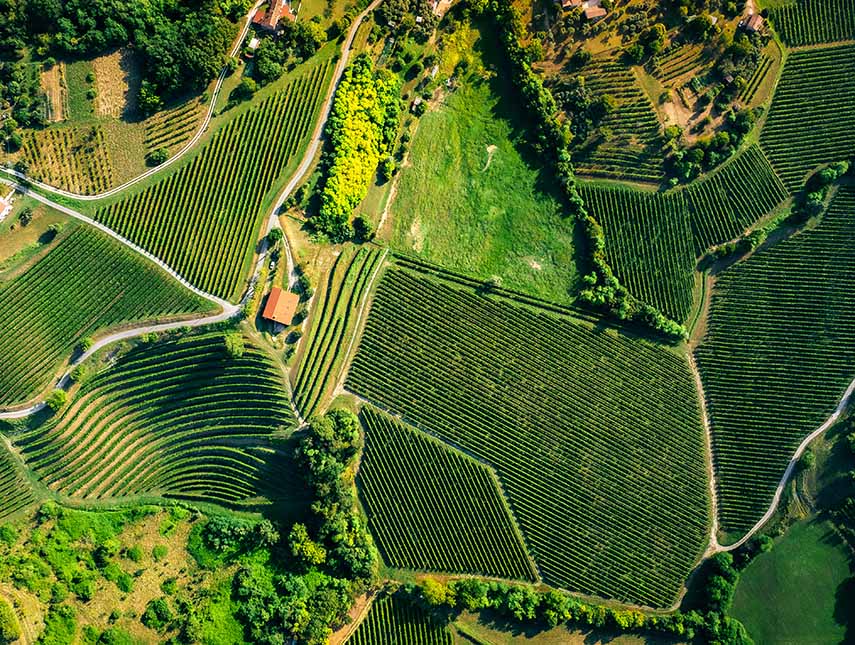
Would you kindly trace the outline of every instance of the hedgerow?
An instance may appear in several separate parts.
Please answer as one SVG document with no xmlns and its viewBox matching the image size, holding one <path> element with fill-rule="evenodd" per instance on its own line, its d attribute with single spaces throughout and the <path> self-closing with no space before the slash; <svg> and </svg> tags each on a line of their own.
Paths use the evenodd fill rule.
<svg viewBox="0 0 855 645">
<path fill-rule="evenodd" d="M 334 240 L 348 239 L 354 235 L 350 219 L 353 211 L 366 195 L 371 179 L 376 172 L 380 161 L 389 153 L 395 137 L 401 104 L 399 79 L 386 69 L 375 70 L 370 57 L 364 54 L 357 57 L 345 71 L 339 84 L 327 124 L 328 150 L 320 208 L 313 220 L 314 227 Z"/>
</svg>

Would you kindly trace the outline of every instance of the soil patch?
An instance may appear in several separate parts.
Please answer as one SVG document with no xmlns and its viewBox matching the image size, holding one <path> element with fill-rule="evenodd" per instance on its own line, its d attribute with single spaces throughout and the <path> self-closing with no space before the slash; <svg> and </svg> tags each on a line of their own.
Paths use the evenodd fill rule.
<svg viewBox="0 0 855 645">
<path fill-rule="evenodd" d="M 49 68 L 42 71 L 40 75 L 40 80 L 41 86 L 47 98 L 46 105 L 47 112 L 46 116 L 48 121 L 53 122 L 63 121 L 66 117 L 65 104 L 66 106 L 66 93 L 65 66 L 63 62 L 59 62 Z"/>
</svg>

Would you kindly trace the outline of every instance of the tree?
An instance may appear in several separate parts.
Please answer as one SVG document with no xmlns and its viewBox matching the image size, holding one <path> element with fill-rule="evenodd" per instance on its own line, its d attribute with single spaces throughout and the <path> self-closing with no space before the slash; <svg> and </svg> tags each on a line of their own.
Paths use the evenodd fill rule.
<svg viewBox="0 0 855 645">
<path fill-rule="evenodd" d="M 304 524 L 296 523 L 292 528 L 288 538 L 290 548 L 293 556 L 302 562 L 307 567 L 311 567 L 320 565 L 324 563 L 326 559 L 326 552 L 324 548 L 310 539 L 307 528 Z"/>
<path fill-rule="evenodd" d="M 11 643 L 17 640 L 21 637 L 21 630 L 16 616 L 13 609 L 5 599 L 0 599 L 0 644 L 4 644 Z"/>
<path fill-rule="evenodd" d="M 257 90 L 257 84 L 255 80 L 248 77 L 244 77 L 236 88 L 232 91 L 231 96 L 237 100 L 241 101 L 251 99 Z"/>
<path fill-rule="evenodd" d="M 157 93 L 155 86 L 147 80 L 142 80 L 138 95 L 138 104 L 139 108 L 144 115 L 149 116 L 157 112 L 163 108 L 163 101 Z"/>
<path fill-rule="evenodd" d="M 64 390 L 56 389 L 47 397 L 46 402 L 47 407 L 54 413 L 57 413 L 64 408 L 67 402 L 67 394 Z"/>
<path fill-rule="evenodd" d="M 19 213 L 18 217 L 20 224 L 25 227 L 31 222 L 33 215 L 33 209 L 29 207 L 26 207 Z"/>
<path fill-rule="evenodd" d="M 283 238 L 284 234 L 281 228 L 276 227 L 271 229 L 267 235 L 268 242 L 273 246 L 276 246 Z"/>
<path fill-rule="evenodd" d="M 422 582 L 421 591 L 422 597 L 429 607 L 439 607 L 447 603 L 449 596 L 449 589 L 444 583 L 432 578 L 427 578 Z"/>
<path fill-rule="evenodd" d="M 147 163 L 151 166 L 156 166 L 160 165 L 168 160 L 169 156 L 167 148 L 162 147 L 154 150 L 148 154 L 147 159 Z"/>
<path fill-rule="evenodd" d="M 811 470 L 816 464 L 816 456 L 813 450 L 808 447 L 803 454 L 799 462 L 800 468 L 804 471 Z"/>
<path fill-rule="evenodd" d="M 242 357 L 245 352 L 245 345 L 243 337 L 240 332 L 231 332 L 224 335 L 224 343 L 227 354 L 230 358 L 235 359 Z"/>
</svg>

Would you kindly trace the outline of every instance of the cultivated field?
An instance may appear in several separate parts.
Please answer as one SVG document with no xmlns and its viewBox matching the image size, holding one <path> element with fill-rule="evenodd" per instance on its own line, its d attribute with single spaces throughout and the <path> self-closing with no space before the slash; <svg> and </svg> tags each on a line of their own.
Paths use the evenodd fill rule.
<svg viewBox="0 0 855 645">
<path fill-rule="evenodd" d="M 762 147 L 790 191 L 800 188 L 809 171 L 821 164 L 850 158 L 855 147 L 855 112 L 850 108 L 855 102 L 855 44 L 828 48 L 803 50 L 792 52 L 785 66 L 760 138 Z"/>
<path fill-rule="evenodd" d="M 851 0 L 797 0 L 790 3 L 770 8 L 770 18 L 781 39 L 789 46 L 812 45 L 829 42 L 851 40 L 855 40 L 855 8 Z"/>
<path fill-rule="evenodd" d="M 387 565 L 398 568 L 468 574 L 535 581 L 536 574 L 494 476 L 486 466 L 422 433 L 366 406 L 361 415 L 366 437 L 365 451 L 360 465 L 358 481 L 370 528 Z"/>
<path fill-rule="evenodd" d="M 328 83 L 331 67 L 328 63 L 321 63 L 294 80 L 286 87 L 235 118 L 218 131 L 194 158 L 179 170 L 142 191 L 98 211 L 96 218 L 160 258 L 197 287 L 226 298 L 236 298 L 242 288 L 247 263 L 253 252 L 266 195 L 303 145 L 312 128 L 315 115 Z"/>
<path fill-rule="evenodd" d="M 705 546 L 709 513 L 701 427 L 695 388 L 685 359 L 642 341 L 459 289 L 396 269 L 387 269 L 376 293 L 363 337 L 346 383 L 357 394 L 377 402 L 434 435 L 495 468 L 531 552 L 546 582 L 581 592 L 649 605 L 668 606 Z"/>
<path fill-rule="evenodd" d="M 211 310 L 211 304 L 188 291 L 155 265 L 105 235 L 87 227 L 79 226 L 29 268 L 0 286 L 0 381 L 0 406 L 24 402 L 45 388 L 58 368 L 83 338 L 117 326 L 155 319 L 173 318 Z"/>
<path fill-rule="evenodd" d="M 655 307 L 670 318 L 679 322 L 685 321 L 692 307 L 694 256 L 689 215 L 684 196 L 681 192 L 665 194 L 613 187 L 583 185 L 581 194 L 591 215 L 601 224 L 605 232 L 606 256 L 617 277 L 632 295 Z"/>
<path fill-rule="evenodd" d="M 145 135 L 145 147 L 148 152 L 164 147 L 171 155 L 178 151 L 193 135 L 198 127 L 205 110 L 203 105 L 196 101 L 189 101 L 171 109 L 159 112 L 144 121 Z"/>
<path fill-rule="evenodd" d="M 346 642 L 350 645 L 388 645 L 392 644 L 411 645 L 453 645 L 452 633 L 435 621 L 412 602 L 395 595 L 381 597 L 374 602 L 365 618 Z"/>
<path fill-rule="evenodd" d="M 36 503 L 36 497 L 30 485 L 26 480 L 6 446 L 0 446 L 0 522 Z"/>
<path fill-rule="evenodd" d="M 87 500 L 133 496 L 160 496 L 228 503 L 246 502 L 259 497 L 281 498 L 292 476 L 287 466 L 290 458 L 284 442 L 275 440 L 295 425 L 280 374 L 267 354 L 247 343 L 245 354 L 237 359 L 228 355 L 222 335 L 211 334 L 174 341 L 143 345 L 118 359 L 114 365 L 87 380 L 61 416 L 15 439 L 27 463 L 45 484 L 62 495 Z"/>
<path fill-rule="evenodd" d="M 322 298 L 315 301 L 310 332 L 305 342 L 308 343 L 299 366 L 294 383 L 295 400 L 303 418 L 309 418 L 322 409 L 331 388 L 335 386 L 342 366 L 341 362 L 348 340 L 354 332 L 360 306 L 370 279 L 379 265 L 383 252 L 361 248 L 355 254 L 348 249 L 342 251 L 331 271 Z"/>
<path fill-rule="evenodd" d="M 772 500 L 773 492 L 791 456 L 802 439 L 825 420 L 835 407 L 855 372 L 855 190 L 850 188 L 840 191 L 819 226 L 753 256 L 720 275 L 713 293 L 707 335 L 696 352 L 704 383 L 713 429 L 713 444 L 720 518 L 723 530 L 740 534 L 756 522 Z"/>
<path fill-rule="evenodd" d="M 754 145 L 746 149 L 716 171 L 699 181 L 692 183 L 686 190 L 693 236 L 695 254 L 699 256 L 712 246 L 726 242 L 739 237 L 760 218 L 769 213 L 787 199 L 788 191 L 758 146 Z"/>
<path fill-rule="evenodd" d="M 33 178 L 63 189 L 84 194 L 93 194 L 110 188 L 113 184 L 113 169 L 103 129 L 97 125 L 74 127 L 57 127 L 34 131 L 27 136 L 24 142 L 22 157 L 28 166 L 30 174 Z"/>
</svg>

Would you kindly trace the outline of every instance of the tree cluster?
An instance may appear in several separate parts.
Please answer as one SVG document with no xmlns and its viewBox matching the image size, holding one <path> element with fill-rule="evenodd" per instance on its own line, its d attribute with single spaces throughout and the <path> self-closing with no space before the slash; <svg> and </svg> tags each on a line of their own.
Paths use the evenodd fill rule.
<svg viewBox="0 0 855 645">
<path fill-rule="evenodd" d="M 327 127 L 327 150 L 324 165 L 324 184 L 320 199 L 320 207 L 312 222 L 316 230 L 335 242 L 352 238 L 354 233 L 350 220 L 353 211 L 365 196 L 380 163 L 390 152 L 395 140 L 401 105 L 399 79 L 387 70 L 375 70 L 370 58 L 363 53 L 346 70 L 337 89 Z"/>
<path fill-rule="evenodd" d="M 427 0 L 386 0 L 375 11 L 375 16 L 378 24 L 387 27 L 399 37 L 409 35 L 419 42 L 426 42 L 438 24 L 438 17 L 433 11 L 431 2 Z"/>
<path fill-rule="evenodd" d="M 758 117 L 758 112 L 747 108 L 730 110 L 725 115 L 722 128 L 714 134 L 700 138 L 691 146 L 679 147 L 680 130 L 675 125 L 666 129 L 666 136 L 673 151 L 666 161 L 666 169 L 673 178 L 672 184 L 691 181 L 703 173 L 716 167 L 736 152 L 747 134 L 751 131 Z"/>
<path fill-rule="evenodd" d="M 850 171 L 850 162 L 842 161 L 830 165 L 813 174 L 806 182 L 803 188 L 796 197 L 791 217 L 792 223 L 801 223 L 821 214 L 825 207 L 825 202 L 832 184 Z"/>
<path fill-rule="evenodd" d="M 312 56 L 323 44 L 326 40 L 326 36 L 320 24 L 320 19 L 317 17 L 309 21 L 292 23 L 288 21 L 282 21 L 282 33 L 276 37 L 264 37 L 254 54 L 253 78 L 262 86 L 279 78 L 286 69 L 290 69 Z"/>
</svg>

